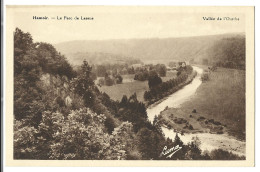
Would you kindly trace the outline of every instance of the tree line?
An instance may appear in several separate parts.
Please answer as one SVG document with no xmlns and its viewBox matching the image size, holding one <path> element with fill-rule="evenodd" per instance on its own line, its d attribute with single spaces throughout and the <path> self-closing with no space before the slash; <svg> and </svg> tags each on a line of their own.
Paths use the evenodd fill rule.
<svg viewBox="0 0 260 172">
<path fill-rule="evenodd" d="M 137 68 L 136 72 L 135 73 L 134 80 L 145 81 L 145 80 L 149 80 L 149 77 L 154 76 L 156 72 L 160 77 L 165 77 L 166 75 L 167 69 L 165 65 L 164 64 L 160 64 L 152 65 L 154 64 L 149 64 L 147 65 L 142 66 L 144 67 Z"/>
<path fill-rule="evenodd" d="M 209 60 L 207 59 L 203 60 L 203 64 L 207 65 L 210 64 L 220 67 L 238 69 L 245 70 L 245 66 L 246 62 L 245 57 L 246 59 L 246 50 L 245 37 L 243 36 L 235 36 L 237 37 L 229 38 L 222 38 L 224 39 L 218 41 L 210 48 L 209 49 L 207 53 L 209 54 Z"/>
<path fill-rule="evenodd" d="M 149 84 L 150 91 L 145 91 L 144 96 L 145 101 L 152 102 L 160 99 L 164 97 L 166 93 L 167 95 L 170 94 L 171 94 L 176 91 L 177 91 L 178 87 L 185 82 L 192 73 L 193 69 L 191 66 L 187 65 L 187 66 L 179 68 L 177 73 L 177 77 L 169 80 L 165 82 L 159 82 L 161 81 L 155 82 L 158 84 L 151 85 Z M 148 82 L 149 83 L 154 82 L 154 78 L 158 78 L 156 77 L 151 77 Z"/>
</svg>

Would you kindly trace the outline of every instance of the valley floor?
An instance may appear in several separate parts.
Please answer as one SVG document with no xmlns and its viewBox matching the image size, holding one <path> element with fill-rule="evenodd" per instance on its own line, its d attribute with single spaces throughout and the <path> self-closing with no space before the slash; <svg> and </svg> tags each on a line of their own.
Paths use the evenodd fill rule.
<svg viewBox="0 0 260 172">
<path fill-rule="evenodd" d="M 122 75 L 123 79 L 123 83 L 122 84 L 118 84 L 111 86 L 104 86 L 98 87 L 101 92 L 104 92 L 109 95 L 111 99 L 121 101 L 121 100 L 124 94 L 125 95 L 128 97 L 129 97 L 135 93 L 137 94 L 137 98 L 139 102 L 140 101 L 144 102 L 144 92 L 149 90 L 148 81 L 138 81 L 134 80 L 134 75 Z M 177 72 L 175 71 L 167 71 L 167 73 L 165 77 L 161 77 L 163 82 L 167 81 L 175 77 L 176 77 Z"/>
<path fill-rule="evenodd" d="M 169 109 L 161 113 L 162 119 L 167 122 L 168 125 L 174 125 L 174 120 L 178 122 L 182 118 L 188 121 L 192 128 L 194 129 L 189 132 L 200 132 L 223 133 L 228 133 L 233 136 L 234 136 L 240 140 L 245 140 L 245 71 L 241 70 L 218 68 L 215 72 L 211 72 L 209 81 L 203 82 L 196 92 L 189 100 L 184 103 L 177 109 Z M 175 125 L 176 129 L 182 130 L 186 126 Z M 184 130 L 188 131 L 189 124 Z M 195 109 L 197 113 L 191 113 Z"/>
</svg>

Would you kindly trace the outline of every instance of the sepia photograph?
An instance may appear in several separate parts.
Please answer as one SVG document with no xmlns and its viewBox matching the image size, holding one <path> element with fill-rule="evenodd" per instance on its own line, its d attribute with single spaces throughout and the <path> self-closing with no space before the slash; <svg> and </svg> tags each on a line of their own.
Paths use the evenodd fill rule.
<svg viewBox="0 0 260 172">
<path fill-rule="evenodd" d="M 141 162 L 150 163 L 195 162 L 199 160 L 205 164 L 218 161 L 234 163 L 239 166 L 254 161 L 254 95 L 254 41 L 254 7 L 134 7 L 82 6 L 7 6 L 7 41 L 11 52 L 7 61 L 11 85 L 9 89 L 10 108 L 7 113 L 10 153 L 7 157 L 14 163 L 23 160 L 37 160 L 48 163 L 52 160 L 87 160 L 109 160 L 115 164 Z M 26 165 L 37 163 L 37 161 L 24 161 Z"/>
</svg>

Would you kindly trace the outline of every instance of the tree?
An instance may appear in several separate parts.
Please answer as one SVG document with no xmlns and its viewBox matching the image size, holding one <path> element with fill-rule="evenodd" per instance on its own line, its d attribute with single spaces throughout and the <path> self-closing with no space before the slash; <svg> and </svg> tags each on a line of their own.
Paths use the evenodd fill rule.
<svg viewBox="0 0 260 172">
<path fill-rule="evenodd" d="M 131 153 L 135 146 L 134 143 L 134 137 L 133 126 L 131 123 L 127 122 L 123 122 L 119 127 L 115 128 L 112 134 L 111 141 L 111 146 L 109 151 L 108 152 L 109 156 L 112 156 L 108 158 L 110 159 L 123 160 L 126 160 L 128 155 L 131 154 Z"/>
<path fill-rule="evenodd" d="M 105 81 L 104 78 L 100 78 L 98 81 L 98 84 L 101 86 L 105 85 Z"/>
<path fill-rule="evenodd" d="M 121 84 L 123 80 L 123 77 L 122 76 L 118 74 L 118 75 L 115 76 L 116 82 L 117 84 Z"/>
<path fill-rule="evenodd" d="M 39 60 L 39 64 L 42 68 L 44 72 L 52 74 L 57 74 L 61 76 L 65 75 L 66 76 L 70 79 L 74 77 L 75 77 L 75 72 L 72 67 L 68 62 L 66 58 L 58 52 L 57 51 L 54 46 L 48 43 L 44 43 L 40 42 L 41 43 L 36 43 L 37 56 Z"/>
<path fill-rule="evenodd" d="M 204 158 L 201 153 L 201 149 L 200 148 L 201 142 L 197 136 L 195 137 L 193 137 L 191 143 L 190 143 L 186 146 L 188 146 L 187 154 L 186 152 L 185 157 L 186 159 L 195 160 L 199 160 Z"/>
<path fill-rule="evenodd" d="M 169 67 L 176 67 L 176 62 L 169 62 L 168 66 L 169 64 Z"/>
<path fill-rule="evenodd" d="M 148 80 L 149 74 L 147 70 L 143 70 L 145 71 L 140 71 L 135 74 L 134 79 L 135 80 L 143 81 Z"/>
<path fill-rule="evenodd" d="M 37 83 L 38 83 L 40 79 L 40 75 L 42 71 L 39 65 L 39 60 L 37 56 L 37 52 L 35 49 L 35 45 L 31 36 L 29 33 L 23 33 L 20 29 L 16 28 L 14 36 L 14 117 L 19 120 L 23 119 L 27 119 L 26 121 L 32 125 L 37 126 L 40 120 L 42 107 L 43 109 L 45 105 L 42 100 L 44 93 L 43 91 Z"/>
<path fill-rule="evenodd" d="M 22 70 L 22 64 L 21 64 L 24 59 L 24 55 L 28 52 L 27 51 L 34 47 L 32 36 L 31 37 L 30 33 L 25 33 L 21 30 L 18 28 L 15 29 L 14 38 L 14 74 L 15 76 L 21 72 Z"/>
<path fill-rule="evenodd" d="M 204 72 L 201 76 L 201 80 L 204 82 L 209 80 L 209 74 Z"/>
<path fill-rule="evenodd" d="M 241 69 L 244 70 L 245 68 L 245 48 L 246 50 L 245 41 L 246 43 L 245 38 L 244 36 L 235 36 L 237 37 L 224 38 L 216 42 L 208 51 L 209 56 L 212 60 L 218 67 L 235 68 Z"/>
<path fill-rule="evenodd" d="M 128 68 L 127 69 L 128 74 L 134 74 L 135 72 L 134 68 L 132 67 Z"/>
<path fill-rule="evenodd" d="M 124 94 L 121 100 L 121 103 L 119 103 L 123 106 L 126 106 L 128 102 L 127 96 L 125 95 Z"/>
<path fill-rule="evenodd" d="M 143 128 L 139 130 L 137 134 L 138 144 L 139 150 L 141 151 L 143 160 L 144 159 L 158 159 L 163 147 L 162 148 L 162 144 L 161 144 L 164 139 L 159 133 L 153 131 L 146 128 Z"/>
<path fill-rule="evenodd" d="M 158 71 L 158 72 L 160 76 L 161 77 L 165 77 L 166 75 L 167 69 L 165 65 L 160 65 Z"/>
<path fill-rule="evenodd" d="M 162 79 L 160 78 L 156 72 L 150 72 L 148 80 L 148 84 L 150 89 L 153 87 L 155 87 L 160 84 L 162 83 Z"/>
<path fill-rule="evenodd" d="M 110 115 L 109 117 L 107 117 L 104 124 L 107 129 L 108 133 L 111 134 L 116 126 L 114 121 L 112 117 L 111 119 Z"/>
<path fill-rule="evenodd" d="M 49 155 L 50 160 L 51 159 L 104 159 L 105 152 L 106 152 L 110 145 L 109 136 L 108 134 L 104 132 L 104 123 L 106 119 L 104 115 L 99 115 L 86 108 L 81 109 L 73 111 L 69 114 L 66 120 L 61 113 L 45 113 L 39 129 L 42 138 L 51 141 L 45 146 L 50 148 Z"/>
<path fill-rule="evenodd" d="M 183 146 L 183 143 L 178 135 L 178 134 L 177 132 L 173 143 L 176 145 Z"/>
<path fill-rule="evenodd" d="M 101 65 L 98 65 L 96 71 L 97 69 L 96 73 L 97 71 L 97 76 L 100 77 L 105 77 L 106 71 L 106 70 L 105 66 Z"/>
<path fill-rule="evenodd" d="M 246 157 L 242 156 L 241 157 L 237 155 L 233 154 L 230 152 L 220 149 L 216 149 L 212 151 L 211 151 L 210 155 L 211 159 L 216 160 L 244 160 L 245 158 Z"/>
<path fill-rule="evenodd" d="M 14 123 L 14 159 L 34 159 L 37 154 L 36 148 L 37 144 L 37 136 L 36 138 L 37 131 L 34 127 L 26 126 L 27 125 L 23 122 L 25 121 L 19 121 L 15 120 Z"/>
<path fill-rule="evenodd" d="M 181 76 L 180 75 L 182 72 L 179 70 L 178 69 L 177 76 Z"/>
<path fill-rule="evenodd" d="M 110 86 L 112 86 L 114 84 L 114 80 L 109 76 L 107 76 L 109 75 L 105 76 L 105 85 Z"/>
<path fill-rule="evenodd" d="M 94 92 L 94 83 L 91 77 L 91 69 L 92 69 L 87 62 L 87 61 L 84 60 L 82 65 L 81 67 L 81 71 L 82 71 L 78 76 L 78 77 L 74 79 L 72 84 L 73 84 L 74 91 L 79 95 L 82 95 L 83 97 L 84 102 L 87 107 L 91 107 L 93 105 L 95 97 Z"/>
</svg>

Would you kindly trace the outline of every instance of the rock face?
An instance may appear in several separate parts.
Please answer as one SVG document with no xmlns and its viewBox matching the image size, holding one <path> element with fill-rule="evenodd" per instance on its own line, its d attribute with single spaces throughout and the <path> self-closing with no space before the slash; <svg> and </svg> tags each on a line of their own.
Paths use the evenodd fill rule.
<svg viewBox="0 0 260 172">
<path fill-rule="evenodd" d="M 66 106 L 70 107 L 72 104 L 72 100 L 69 95 L 65 98 L 65 102 Z"/>
<path fill-rule="evenodd" d="M 48 73 L 45 73 L 41 75 L 40 80 L 41 81 L 40 84 L 42 85 L 43 89 L 45 89 L 48 91 L 53 90 L 50 95 L 57 98 L 58 97 L 62 99 L 65 103 L 65 105 L 70 107 L 72 104 L 74 95 L 70 87 L 70 83 L 67 77 L 65 76 L 61 76 L 57 75 L 55 76 Z"/>
</svg>

